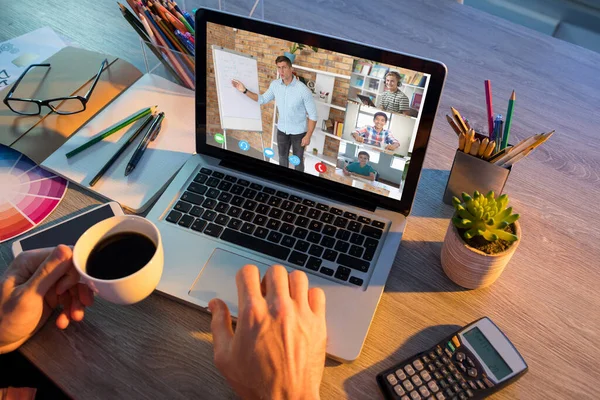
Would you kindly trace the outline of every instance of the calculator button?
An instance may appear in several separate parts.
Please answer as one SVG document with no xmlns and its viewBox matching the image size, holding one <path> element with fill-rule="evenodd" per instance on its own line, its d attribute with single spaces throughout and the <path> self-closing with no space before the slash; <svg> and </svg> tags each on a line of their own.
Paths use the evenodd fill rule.
<svg viewBox="0 0 600 400">
<path fill-rule="evenodd" d="M 468 389 L 467 388 L 466 392 L 469 397 L 473 397 L 474 396 L 474 392 L 472 390 Z"/>
<path fill-rule="evenodd" d="M 405 390 L 404 389 L 401 385 L 397 384 L 399 385 L 395 385 L 394 388 L 395 393 L 399 396 L 406 394 Z"/>
<path fill-rule="evenodd" d="M 431 362 L 431 359 L 426 355 L 422 357 L 422 361 L 425 363 L 427 363 Z"/>
<path fill-rule="evenodd" d="M 435 363 L 436 367 L 438 368 L 442 368 L 444 365 L 440 360 L 436 360 Z"/>
<path fill-rule="evenodd" d="M 456 372 L 453 374 L 457 381 L 459 382 L 464 381 L 464 379 L 462 375 L 458 372 Z"/>
<path fill-rule="evenodd" d="M 418 392 L 416 391 L 412 391 L 410 394 L 412 400 L 418 400 L 422 399 L 422 398 Z"/>
<path fill-rule="evenodd" d="M 467 369 L 464 365 L 465 364 L 459 363 L 458 365 L 461 371 L 466 373 Z"/>
<path fill-rule="evenodd" d="M 399 380 L 402 381 L 408 378 L 402 369 L 398 369 L 396 372 L 396 374 Z"/>
<path fill-rule="evenodd" d="M 427 382 L 431 380 L 431 377 L 428 371 L 424 370 L 423 372 L 422 370 L 420 374 L 424 381 Z"/>
<path fill-rule="evenodd" d="M 393 386 L 397 384 L 398 384 L 398 382 L 394 374 L 389 374 L 387 377 L 388 382 Z"/>
<path fill-rule="evenodd" d="M 438 392 L 437 394 L 436 392 L 436 399 L 439 400 L 445 400 L 446 398 L 442 392 Z"/>
<path fill-rule="evenodd" d="M 419 391 L 422 397 L 427 397 L 431 394 L 426 386 L 421 386 L 419 387 Z"/>
<path fill-rule="evenodd" d="M 446 364 L 451 364 L 451 360 L 447 357 L 446 356 L 442 356 L 441 360 Z"/>
<path fill-rule="evenodd" d="M 444 389 L 450 386 L 449 385 L 445 380 L 439 380 L 439 382 L 440 386 Z"/>
<path fill-rule="evenodd" d="M 411 391 L 415 388 L 414 387 L 412 383 L 408 380 L 406 380 L 402 382 L 402 383 L 405 389 L 410 392 Z"/>
<path fill-rule="evenodd" d="M 457 381 L 451 376 L 447 376 L 446 379 L 450 384 L 455 384 Z"/>
<path fill-rule="evenodd" d="M 462 389 L 465 390 L 469 390 L 469 386 L 465 380 L 462 380 L 460 383 Z"/>
<path fill-rule="evenodd" d="M 486 389 L 486 387 L 482 381 L 481 380 L 477 380 L 476 382 L 480 389 Z"/>
<path fill-rule="evenodd" d="M 456 348 L 460 347 L 460 342 L 457 337 L 458 336 L 453 336 L 451 340 L 452 340 L 453 343 Z"/>
<path fill-rule="evenodd" d="M 466 358 L 465 354 L 461 352 L 457 352 L 456 355 L 456 357 L 457 361 L 461 362 L 465 360 Z"/>
<path fill-rule="evenodd" d="M 449 341 L 447 344 L 447 347 L 451 350 L 449 351 L 453 352 L 455 351 L 455 347 L 452 342 L 453 341 Z"/>
<path fill-rule="evenodd" d="M 461 392 L 461 389 L 460 385 L 459 385 L 455 383 L 455 384 L 452 385 L 453 390 L 457 393 Z"/>
<path fill-rule="evenodd" d="M 436 348 L 436 352 L 438 356 L 442 356 L 443 355 L 443 351 L 441 347 L 441 346 L 438 345 Z"/>
<path fill-rule="evenodd" d="M 494 385 L 494 383 L 489 380 L 485 375 L 483 378 L 483 379 L 487 386 L 489 387 L 493 387 Z"/>
<path fill-rule="evenodd" d="M 434 377 L 438 380 L 439 380 L 443 379 L 443 375 L 438 371 L 434 372 Z"/>
<path fill-rule="evenodd" d="M 417 371 L 420 371 L 424 369 L 424 367 L 423 363 L 419 360 L 418 359 L 413 362 L 413 366 L 415 367 Z"/>
<path fill-rule="evenodd" d="M 462 400 L 467 400 L 468 398 L 468 396 L 463 392 L 461 392 L 457 395 L 459 395 L 459 399 Z"/>
<path fill-rule="evenodd" d="M 472 389 L 477 390 L 478 390 L 478 388 L 474 381 L 470 381 L 472 380 L 468 381 L 468 382 Z"/>
<path fill-rule="evenodd" d="M 467 357 L 467 361 L 468 363 L 471 367 L 475 367 L 475 363 L 473 361 L 470 357 Z"/>
<path fill-rule="evenodd" d="M 400 400 L 410 400 L 410 397 L 407 395 L 403 395 L 405 396 L 402 396 Z"/>
<path fill-rule="evenodd" d="M 415 386 L 417 386 L 417 387 L 423 384 L 423 383 L 419 375 L 413 375 L 411 379 Z"/>
<path fill-rule="evenodd" d="M 449 371 L 454 372 L 458 371 L 457 370 L 456 368 L 453 364 L 449 364 L 448 367 Z"/>
<path fill-rule="evenodd" d="M 436 356 L 435 352 L 431 351 L 430 350 L 429 354 L 428 354 L 431 359 L 434 360 L 437 358 L 437 354 Z"/>
<path fill-rule="evenodd" d="M 411 376 L 415 374 L 415 369 L 414 371 L 413 367 L 409 364 L 405 366 L 404 369 L 409 376 Z"/>
<path fill-rule="evenodd" d="M 436 368 L 435 367 L 433 364 L 428 364 L 428 369 L 432 372 L 434 372 Z"/>
<path fill-rule="evenodd" d="M 451 388 L 447 388 L 445 392 L 448 397 L 452 397 L 455 393 L 453 392 Z"/>
<path fill-rule="evenodd" d="M 447 377 L 451 374 L 450 373 L 444 366 L 441 370 L 441 373 L 445 376 L 443 377 Z"/>
<path fill-rule="evenodd" d="M 448 348 L 444 348 L 445 353 L 449 356 L 447 357 L 452 357 L 452 353 Z"/>
<path fill-rule="evenodd" d="M 431 392 L 435 393 L 439 391 L 439 387 L 435 381 L 432 380 L 428 382 L 428 386 L 431 391 Z"/>
<path fill-rule="evenodd" d="M 469 376 L 475 378 L 473 377 L 477 377 L 478 374 L 476 369 L 474 368 L 469 368 L 467 372 Z"/>
</svg>

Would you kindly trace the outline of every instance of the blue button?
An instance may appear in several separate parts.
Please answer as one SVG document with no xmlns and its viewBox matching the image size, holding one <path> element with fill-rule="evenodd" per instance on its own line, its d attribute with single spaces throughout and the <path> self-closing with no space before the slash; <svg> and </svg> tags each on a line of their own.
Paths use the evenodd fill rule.
<svg viewBox="0 0 600 400">
<path fill-rule="evenodd" d="M 293 155 L 289 157 L 289 161 L 292 165 L 296 166 L 300 165 L 300 158 L 298 156 L 294 155 Z"/>
<path fill-rule="evenodd" d="M 271 148 L 265 148 L 264 150 L 264 154 L 267 158 L 271 158 L 274 157 L 275 154 L 273 149 Z"/>
<path fill-rule="evenodd" d="M 244 140 L 242 140 L 238 142 L 238 144 L 239 148 L 244 151 L 248 151 L 250 148 L 250 146 L 248 142 Z"/>
</svg>

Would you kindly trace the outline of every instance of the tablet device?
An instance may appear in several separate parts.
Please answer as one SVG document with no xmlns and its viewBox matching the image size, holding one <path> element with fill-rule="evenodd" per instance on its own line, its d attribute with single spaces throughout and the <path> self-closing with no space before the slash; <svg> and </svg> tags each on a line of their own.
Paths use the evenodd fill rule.
<svg viewBox="0 0 600 400">
<path fill-rule="evenodd" d="M 373 103 L 372 99 L 368 96 L 357 94 L 357 98 L 360 99 L 363 104 L 367 106 L 376 107 L 375 103 Z"/>
<path fill-rule="evenodd" d="M 105 204 L 100 205 L 57 224 L 34 233 L 18 240 L 13 243 L 12 250 L 14 257 L 24 251 L 41 248 L 52 247 L 62 244 L 73 246 L 79 238 L 88 228 L 105 219 L 118 215 L 123 215 L 123 212 L 119 204 L 115 202 L 110 202 Z"/>
</svg>

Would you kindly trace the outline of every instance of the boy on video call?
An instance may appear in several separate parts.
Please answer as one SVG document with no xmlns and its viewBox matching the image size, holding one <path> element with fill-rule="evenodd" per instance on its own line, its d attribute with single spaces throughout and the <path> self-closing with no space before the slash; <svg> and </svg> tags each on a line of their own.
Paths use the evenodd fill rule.
<svg viewBox="0 0 600 400">
<path fill-rule="evenodd" d="M 376 176 L 376 170 L 371 167 L 368 163 L 370 158 L 369 154 L 365 151 L 360 151 L 358 154 L 358 162 L 353 162 L 348 165 L 344 167 L 343 171 L 344 175 L 348 176 L 352 173 L 364 176 L 369 180 L 374 181 Z"/>
<path fill-rule="evenodd" d="M 352 132 L 352 136 L 357 142 L 366 144 L 377 147 L 382 148 L 382 143 L 385 150 L 394 150 L 400 145 L 399 141 L 395 138 L 389 130 L 384 129 L 384 127 L 387 122 L 388 118 L 386 114 L 382 112 L 378 112 L 374 114 L 373 122 L 374 122 L 373 126 L 367 126 Z"/>
</svg>

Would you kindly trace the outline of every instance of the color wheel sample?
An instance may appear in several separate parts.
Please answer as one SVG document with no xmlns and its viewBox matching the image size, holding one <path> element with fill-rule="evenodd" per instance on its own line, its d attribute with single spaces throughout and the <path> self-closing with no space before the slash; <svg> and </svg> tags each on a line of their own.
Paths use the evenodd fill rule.
<svg viewBox="0 0 600 400">
<path fill-rule="evenodd" d="M 0 145 L 0 243 L 15 237 L 30 230 L 42 222 L 58 205 L 66 192 L 67 183 L 65 179 L 47 171 L 38 166 L 31 160 L 24 155 L 4 145 Z"/>
</svg>

